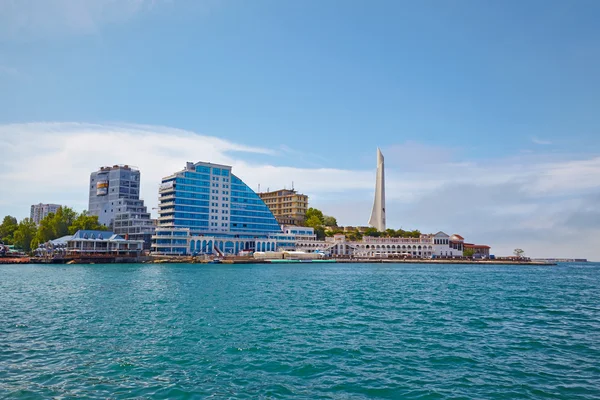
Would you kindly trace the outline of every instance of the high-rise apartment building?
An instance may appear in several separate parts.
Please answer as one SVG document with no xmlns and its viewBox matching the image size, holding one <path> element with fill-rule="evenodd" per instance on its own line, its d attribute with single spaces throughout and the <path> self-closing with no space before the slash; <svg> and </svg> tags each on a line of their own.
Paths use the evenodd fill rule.
<svg viewBox="0 0 600 400">
<path fill-rule="evenodd" d="M 280 190 L 258 193 L 261 198 L 269 208 L 276 218 L 279 224 L 284 225 L 300 225 L 304 222 L 306 213 L 308 208 L 308 195 L 300 194 L 293 190 L 284 189 Z"/>
<path fill-rule="evenodd" d="M 30 219 L 35 222 L 36 225 L 39 225 L 40 221 L 44 218 L 50 213 L 56 213 L 61 206 L 57 204 L 44 204 L 40 203 L 31 206 L 30 213 Z"/>
<path fill-rule="evenodd" d="M 144 240 L 146 249 L 150 247 L 151 237 L 155 228 L 143 200 L 140 200 L 140 171 L 127 165 L 115 165 L 111 167 L 102 167 L 97 171 L 91 173 L 89 191 L 89 214 L 98 216 L 99 223 L 111 228 L 115 233 L 131 240 Z"/>
<path fill-rule="evenodd" d="M 231 172 L 231 166 L 202 162 L 194 163 L 188 162 L 183 170 L 163 178 L 159 191 L 159 212 L 158 225 L 153 246 L 154 251 L 161 253 L 176 253 L 180 254 L 221 252 L 225 254 L 235 254 L 241 250 L 257 249 L 262 239 L 266 240 L 270 234 L 282 234 L 281 228 L 273 215 L 261 198 L 240 179 Z M 271 248 L 273 241 L 265 242 Z"/>
</svg>

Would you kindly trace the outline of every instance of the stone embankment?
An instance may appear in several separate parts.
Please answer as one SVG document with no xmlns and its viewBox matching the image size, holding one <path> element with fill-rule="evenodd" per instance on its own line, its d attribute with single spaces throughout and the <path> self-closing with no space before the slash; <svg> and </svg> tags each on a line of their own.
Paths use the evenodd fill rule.
<svg viewBox="0 0 600 400">
<path fill-rule="evenodd" d="M 99 257 L 56 259 L 45 259 L 26 257 L 0 257 L 0 264 L 57 263 L 80 264 L 119 263 L 149 263 L 158 264 L 181 263 L 190 264 L 197 263 L 248 264 L 271 263 L 271 260 L 257 260 L 250 256 L 230 256 L 217 258 L 206 256 L 159 256 L 147 256 L 132 258 L 115 258 Z M 505 259 L 497 260 L 440 259 L 400 259 L 348 258 L 334 258 L 329 260 L 339 263 L 386 263 L 409 264 L 450 264 L 497 265 L 532 265 L 549 266 L 556 265 L 555 262 L 532 260 Z"/>
<path fill-rule="evenodd" d="M 0 257 L 0 264 L 27 264 L 31 263 L 31 261 L 30 257 Z"/>
</svg>

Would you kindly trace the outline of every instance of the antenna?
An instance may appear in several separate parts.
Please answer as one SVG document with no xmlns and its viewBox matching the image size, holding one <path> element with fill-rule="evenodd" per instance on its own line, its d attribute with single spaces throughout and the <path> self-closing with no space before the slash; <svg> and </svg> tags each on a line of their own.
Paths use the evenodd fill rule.
<svg viewBox="0 0 600 400">
<path fill-rule="evenodd" d="M 291 188 L 293 192 L 294 188 L 294 181 L 292 181 L 292 188 Z"/>
<path fill-rule="evenodd" d="M 258 185 L 258 193 L 260 193 L 260 182 Z"/>
</svg>

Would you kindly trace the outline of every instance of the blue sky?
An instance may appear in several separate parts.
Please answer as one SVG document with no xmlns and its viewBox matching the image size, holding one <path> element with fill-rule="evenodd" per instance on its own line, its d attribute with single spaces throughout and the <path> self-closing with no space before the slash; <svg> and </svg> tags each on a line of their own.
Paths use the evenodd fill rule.
<svg viewBox="0 0 600 400">
<path fill-rule="evenodd" d="M 131 126 L 143 125 L 149 142 L 192 132 L 200 138 L 219 138 L 228 144 L 216 146 L 221 153 L 205 153 L 200 142 L 197 155 L 217 158 L 254 174 L 245 180 L 271 187 L 292 181 L 319 206 L 347 224 L 364 225 L 368 219 L 376 147 L 382 147 L 388 167 L 390 224 L 398 227 L 458 231 L 472 241 L 486 241 L 505 253 L 518 245 L 539 256 L 547 255 L 548 230 L 560 229 L 571 237 L 555 256 L 600 255 L 577 240 L 583 228 L 587 237 L 599 239 L 600 217 L 592 206 L 600 194 L 600 24 L 600 4 L 596 1 L 414 1 L 208 1 L 0 0 L 0 133 L 24 159 L 0 161 L 5 171 L 16 170 L 18 161 L 35 158 L 23 143 L 33 139 L 47 160 L 61 160 L 83 177 L 69 183 L 81 183 L 81 195 L 74 186 L 63 189 L 71 197 L 60 198 L 48 188 L 35 193 L 12 182 L 7 171 L 0 179 L 17 186 L 11 195 L 0 195 L 0 212 L 26 216 L 27 204 L 54 199 L 85 208 L 85 176 L 100 165 L 130 162 L 115 158 L 108 146 L 97 160 L 88 154 L 77 166 L 69 161 L 70 144 L 90 134 L 104 134 L 109 126 L 135 149 Z M 518 224 L 502 225 L 508 209 L 518 214 Z M 273 166 L 289 168 L 285 176 L 262 174 Z M 182 168 L 186 160 L 173 149 L 169 152 Z M 476 211 L 478 224 L 464 211 L 463 204 Z M 138 163 L 150 170 L 152 161 L 140 158 Z M 150 188 L 146 196 L 148 203 L 157 202 Z M 174 171 L 147 173 L 154 179 Z M 236 145 L 257 148 L 250 151 L 235 150 Z M 576 213 L 589 209 L 590 215 L 582 217 Z"/>
</svg>

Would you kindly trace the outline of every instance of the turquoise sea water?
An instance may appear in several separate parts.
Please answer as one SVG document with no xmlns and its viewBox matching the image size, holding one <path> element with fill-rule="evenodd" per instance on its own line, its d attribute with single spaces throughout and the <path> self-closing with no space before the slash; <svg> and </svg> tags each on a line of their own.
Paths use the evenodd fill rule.
<svg viewBox="0 0 600 400">
<path fill-rule="evenodd" d="M 600 264 L 564 264 L 557 267 L 353 264 L 289 265 L 174 265 L 0 266 L 0 398 L 129 398 L 186 399 L 190 398 L 420 399 L 600 399 Z"/>
</svg>

